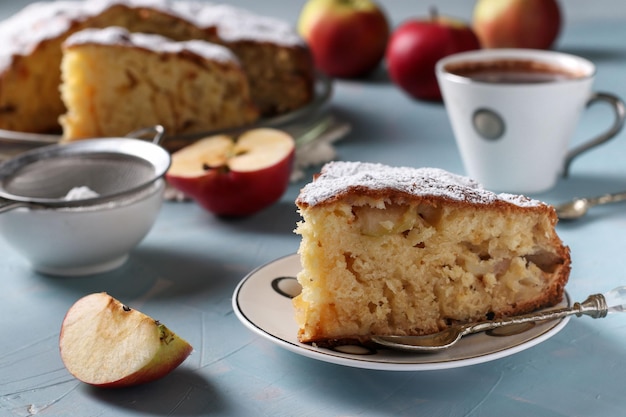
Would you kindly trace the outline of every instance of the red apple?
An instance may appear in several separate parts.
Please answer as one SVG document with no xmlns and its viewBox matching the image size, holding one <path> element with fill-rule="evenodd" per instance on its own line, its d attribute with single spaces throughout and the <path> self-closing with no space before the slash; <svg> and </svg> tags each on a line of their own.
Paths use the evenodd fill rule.
<svg viewBox="0 0 626 417">
<path fill-rule="evenodd" d="M 389 75 L 393 82 L 414 98 L 426 100 L 441 101 L 441 95 L 435 72 L 435 66 L 438 60 L 450 54 L 481 48 L 479 42 L 471 27 L 462 21 L 437 15 L 434 11 L 429 19 L 410 19 L 399 26 L 392 34 L 386 52 L 386 58 Z"/>
<path fill-rule="evenodd" d="M 103 387 L 122 387 L 149 382 L 164 376 L 180 365 L 192 351 L 191 345 L 171 331 L 164 325 L 142 313 L 126 306 L 106 293 L 94 293 L 79 299 L 68 311 L 62 323 L 59 344 L 62 361 L 70 373 L 78 379 L 88 384 Z"/>
<path fill-rule="evenodd" d="M 390 31 L 386 16 L 378 4 L 370 0 L 309 0 L 304 6 L 300 14 L 298 25 L 298 30 L 300 34 L 308 43 L 313 55 L 316 67 L 329 76 L 345 78 L 353 78 L 365 76 L 376 68 L 383 58 Z"/>
<path fill-rule="evenodd" d="M 473 28 L 484 48 L 516 48 L 549 49 L 554 43 L 560 31 L 561 25 L 561 14 L 559 6 L 556 0 L 479 0 L 475 5 L 473 17 Z"/>
<path fill-rule="evenodd" d="M 205 138 L 179 150 L 172 155 L 172 163 L 166 175 L 167 181 L 174 187 L 196 201 L 208 211 L 221 216 L 244 216 L 253 214 L 276 202 L 284 193 L 288 186 L 295 156 L 295 142 L 290 135 L 280 130 L 269 128 L 260 128 L 250 130 L 236 138 L 224 134 Z"/>
</svg>

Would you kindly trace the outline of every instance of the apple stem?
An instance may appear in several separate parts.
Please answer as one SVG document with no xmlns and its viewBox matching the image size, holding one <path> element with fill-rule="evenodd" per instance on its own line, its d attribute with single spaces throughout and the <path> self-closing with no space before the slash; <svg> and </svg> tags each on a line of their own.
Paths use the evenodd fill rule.
<svg viewBox="0 0 626 417">
<path fill-rule="evenodd" d="M 438 20 L 439 14 L 438 15 L 438 10 L 436 6 L 431 6 L 430 9 L 430 15 L 431 21 L 435 21 Z"/>
</svg>

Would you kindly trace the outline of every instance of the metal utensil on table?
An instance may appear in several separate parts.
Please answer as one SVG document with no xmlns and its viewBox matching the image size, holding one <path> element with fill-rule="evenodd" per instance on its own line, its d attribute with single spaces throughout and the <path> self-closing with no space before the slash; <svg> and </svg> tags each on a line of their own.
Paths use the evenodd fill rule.
<svg viewBox="0 0 626 417">
<path fill-rule="evenodd" d="M 164 133 L 163 127 L 156 126 L 129 133 L 126 137 L 116 138 L 89 139 L 63 144 L 50 145 L 26 151 L 0 164 L 0 213 L 20 207 L 67 207 L 100 204 L 140 190 L 150 185 L 165 174 L 171 163 L 170 153 L 159 145 Z M 66 197 L 69 191 L 78 187 L 86 187 L 94 192 L 69 200 Z M 136 139 L 152 132 L 154 136 L 152 141 Z"/>
<path fill-rule="evenodd" d="M 592 294 L 584 302 L 576 302 L 573 306 L 539 312 L 496 320 L 474 323 L 455 325 L 440 332 L 428 335 L 415 336 L 378 335 L 372 337 L 372 341 L 381 345 L 394 349 L 415 352 L 437 352 L 452 347 L 464 336 L 471 334 L 513 325 L 557 319 L 573 315 L 578 317 L 585 315 L 595 318 L 603 318 L 609 313 L 626 311 L 626 286 L 620 286 L 604 294 Z"/>
<path fill-rule="evenodd" d="M 616 193 L 611 193 L 596 197 L 584 198 L 576 198 L 568 202 L 557 205 L 554 206 L 558 217 L 563 220 L 574 220 L 582 217 L 587 213 L 589 209 L 595 206 L 600 205 L 618 202 L 626 200 L 626 192 L 620 192 Z"/>
</svg>

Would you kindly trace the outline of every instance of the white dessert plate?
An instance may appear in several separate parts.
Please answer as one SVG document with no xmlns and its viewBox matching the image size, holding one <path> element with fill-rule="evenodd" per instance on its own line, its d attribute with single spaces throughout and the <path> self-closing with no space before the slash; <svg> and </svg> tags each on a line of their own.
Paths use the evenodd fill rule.
<svg viewBox="0 0 626 417">
<path fill-rule="evenodd" d="M 271 262 L 256 269 L 249 274 L 239 283 L 234 292 L 232 303 L 235 314 L 248 329 L 283 348 L 306 357 L 345 366 L 369 369 L 397 371 L 421 371 L 454 368 L 478 364 L 498 359 L 517 353 L 541 343 L 558 333 L 569 322 L 569 317 L 557 320 L 536 324 L 531 328 L 515 334 L 501 335 L 482 333 L 466 336 L 456 345 L 447 350 L 436 353 L 414 353 L 391 350 L 386 348 L 372 349 L 356 346 L 343 346 L 331 349 L 323 348 L 301 343 L 297 339 L 298 326 L 295 322 L 291 298 L 299 293 L 300 287 L 295 278 L 301 268 L 299 255 L 293 254 Z M 558 307 L 565 307 L 571 304 L 567 293 L 565 299 Z"/>
<path fill-rule="evenodd" d="M 312 101 L 306 105 L 293 111 L 272 117 L 262 118 L 255 123 L 247 126 L 242 127 L 189 134 L 167 136 L 167 131 L 164 141 L 167 148 L 168 141 L 180 141 L 184 142 L 219 133 L 234 132 L 259 127 L 278 127 L 288 125 L 299 121 L 315 113 L 325 105 L 330 100 L 333 90 L 333 85 L 331 79 L 322 74 L 316 74 L 314 86 L 314 96 Z M 0 144 L 24 146 L 38 146 L 55 144 L 61 139 L 60 135 L 54 134 L 43 134 L 22 132 L 0 129 Z"/>
</svg>

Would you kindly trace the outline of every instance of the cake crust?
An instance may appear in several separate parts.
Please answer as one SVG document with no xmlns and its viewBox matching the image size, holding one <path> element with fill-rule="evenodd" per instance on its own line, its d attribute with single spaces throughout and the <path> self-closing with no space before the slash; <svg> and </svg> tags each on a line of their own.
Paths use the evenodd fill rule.
<svg viewBox="0 0 626 417">
<path fill-rule="evenodd" d="M 536 200 L 516 195 L 491 193 L 470 179 L 433 168 L 414 169 L 355 162 L 333 162 L 326 165 L 315 179 L 303 188 L 296 201 L 302 219 L 295 231 L 302 236 L 299 252 L 303 268 L 297 277 L 304 290 L 294 301 L 296 320 L 299 325 L 299 338 L 302 342 L 330 345 L 351 340 L 366 344 L 371 335 L 417 335 L 437 332 L 454 323 L 479 321 L 529 312 L 561 302 L 570 270 L 570 252 L 555 232 L 557 217 L 553 207 Z"/>
</svg>

